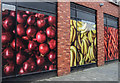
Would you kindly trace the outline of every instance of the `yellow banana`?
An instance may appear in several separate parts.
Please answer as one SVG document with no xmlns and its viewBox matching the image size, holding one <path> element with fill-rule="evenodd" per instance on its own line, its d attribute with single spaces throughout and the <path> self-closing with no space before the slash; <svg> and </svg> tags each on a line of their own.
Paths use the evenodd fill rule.
<svg viewBox="0 0 120 83">
<path fill-rule="evenodd" d="M 93 42 L 90 47 L 90 51 L 91 61 L 94 59 L 95 59 L 93 48 Z"/>
<path fill-rule="evenodd" d="M 76 29 L 74 28 L 73 38 L 72 42 L 74 42 L 76 38 L 77 32 L 76 34 Z"/>
<path fill-rule="evenodd" d="M 70 20 L 70 24 L 72 27 L 72 20 Z"/>
<path fill-rule="evenodd" d="M 81 46 L 81 39 L 79 34 L 78 36 L 78 41 L 80 48 Z"/>
<path fill-rule="evenodd" d="M 77 42 L 77 49 L 81 49 L 81 44 L 80 46 L 78 40 Z"/>
<path fill-rule="evenodd" d="M 81 33 L 85 32 L 87 29 L 86 30 L 87 23 L 84 23 L 83 25 L 83 22 L 81 27 L 79 27 L 81 26 L 77 27 L 77 31 L 81 31 Z"/>
<path fill-rule="evenodd" d="M 75 46 L 71 46 L 70 49 L 71 50 L 73 51 L 74 59 L 74 66 L 76 66 L 76 60 L 77 50 Z"/>
<path fill-rule="evenodd" d="M 79 51 L 80 57 L 79 65 L 82 65 L 83 57 L 83 56 Z"/>
<path fill-rule="evenodd" d="M 82 40 L 81 49 L 81 53 L 84 54 L 84 42 Z"/>
<path fill-rule="evenodd" d="M 96 37 L 94 40 L 94 45 L 96 48 Z"/>
<path fill-rule="evenodd" d="M 82 31 L 81 32 L 81 33 L 85 33 L 87 30 L 87 28 Z"/>
<path fill-rule="evenodd" d="M 95 28 L 96 28 L 96 24 L 92 26 L 93 31 Z"/>
<path fill-rule="evenodd" d="M 73 22 L 73 25 L 76 29 L 76 20 L 71 21 Z"/>
<path fill-rule="evenodd" d="M 70 50 L 70 56 L 71 54 L 70 61 L 70 67 L 72 67 L 74 62 L 74 59 L 73 50 Z"/>
<path fill-rule="evenodd" d="M 84 64 L 85 58 L 83 58 L 82 63 L 83 66 Z"/>
<path fill-rule="evenodd" d="M 96 61 L 91 61 L 91 63 L 96 63 Z"/>
<path fill-rule="evenodd" d="M 92 43 L 93 41 L 92 35 L 93 37 L 93 35 L 91 31 L 89 31 L 88 36 L 89 41 Z"/>
<path fill-rule="evenodd" d="M 81 33 L 81 40 L 84 36 L 84 33 Z"/>
<path fill-rule="evenodd" d="M 74 26 L 71 26 L 70 30 L 71 28 L 70 32 L 70 43 L 72 43 L 73 37 L 73 33 L 74 29 L 73 31 L 74 28 L 72 28 Z"/>
<path fill-rule="evenodd" d="M 92 30 L 93 33 L 96 34 L 96 30 Z"/>
<path fill-rule="evenodd" d="M 81 21 L 77 21 L 77 28 L 82 27 L 82 22 Z"/>
<path fill-rule="evenodd" d="M 89 58 L 90 54 L 90 47 L 89 45 L 87 56 L 86 54 L 85 60 L 86 62 Z"/>
<path fill-rule="evenodd" d="M 88 40 L 88 38 L 85 34 L 84 37 L 83 36 L 82 40 Z"/>
<path fill-rule="evenodd" d="M 80 56 L 77 50 L 77 62 L 81 61 L 80 60 Z"/>
<path fill-rule="evenodd" d="M 77 40 L 75 40 L 74 45 L 75 46 L 77 46 Z"/>
<path fill-rule="evenodd" d="M 88 51 L 86 40 L 83 40 L 83 44 L 84 44 L 83 48 L 84 50 L 83 54 L 86 55 Z"/>
<path fill-rule="evenodd" d="M 87 44 L 85 40 L 82 40 L 81 51 L 81 52 L 83 55 L 87 54 Z"/>
</svg>

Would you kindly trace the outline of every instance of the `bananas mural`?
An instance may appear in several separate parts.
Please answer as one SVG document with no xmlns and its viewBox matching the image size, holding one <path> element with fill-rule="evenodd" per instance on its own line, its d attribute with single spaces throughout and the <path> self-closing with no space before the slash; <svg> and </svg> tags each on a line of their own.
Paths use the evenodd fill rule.
<svg viewBox="0 0 120 83">
<path fill-rule="evenodd" d="M 96 63 L 96 49 L 97 51 L 96 44 L 96 25 L 94 24 L 88 23 L 90 22 L 83 22 L 74 20 L 70 20 L 70 26 L 71 24 L 70 31 L 71 31 L 70 34 L 70 41 L 71 45 L 70 50 L 71 59 L 70 64 L 71 67 L 78 65 L 83 65 L 92 63 Z"/>
</svg>

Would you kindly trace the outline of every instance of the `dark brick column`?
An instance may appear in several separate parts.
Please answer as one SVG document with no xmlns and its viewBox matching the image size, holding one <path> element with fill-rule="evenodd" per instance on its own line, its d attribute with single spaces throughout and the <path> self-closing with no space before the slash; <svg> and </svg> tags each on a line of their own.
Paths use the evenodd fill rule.
<svg viewBox="0 0 120 83">
<path fill-rule="evenodd" d="M 103 13 L 102 8 L 98 10 L 97 11 L 97 66 L 101 66 L 104 65 L 105 60 L 104 49 L 104 17 Z"/>
<path fill-rule="evenodd" d="M 57 52 L 58 50 L 57 59 L 57 68 L 58 68 L 57 72 L 58 76 L 59 76 L 70 73 L 70 2 L 58 2 L 58 6 L 57 8 L 58 12 L 57 10 L 58 16 L 58 22 L 57 27 L 58 25 L 58 32 L 57 30 L 58 36 L 58 48 Z"/>
</svg>

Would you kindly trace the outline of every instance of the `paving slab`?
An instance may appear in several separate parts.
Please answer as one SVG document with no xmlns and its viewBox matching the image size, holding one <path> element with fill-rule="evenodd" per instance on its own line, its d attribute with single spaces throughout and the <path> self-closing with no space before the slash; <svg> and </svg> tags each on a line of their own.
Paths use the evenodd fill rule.
<svg viewBox="0 0 120 83">
<path fill-rule="evenodd" d="M 54 77 L 47 79 L 37 80 L 33 82 L 46 81 L 118 81 L 118 62 L 113 62 L 115 63 L 111 63 L 103 66 L 90 68 L 86 69 L 82 71 L 79 71 L 73 72 L 67 75 L 58 77 Z"/>
</svg>

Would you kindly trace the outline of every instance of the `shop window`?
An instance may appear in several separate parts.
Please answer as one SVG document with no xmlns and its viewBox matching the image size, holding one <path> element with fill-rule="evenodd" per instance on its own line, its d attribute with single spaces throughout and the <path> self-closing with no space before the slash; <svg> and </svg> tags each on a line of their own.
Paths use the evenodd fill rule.
<svg viewBox="0 0 120 83">
<path fill-rule="evenodd" d="M 104 47 L 105 57 L 105 61 L 109 61 L 118 59 L 118 18 L 115 17 L 107 14 L 104 14 L 104 20 L 105 18 L 104 23 Z"/>
<path fill-rule="evenodd" d="M 25 75 L 29 73 L 30 74 L 37 72 L 44 72 L 56 70 L 56 65 L 57 43 L 57 35 L 56 16 L 56 4 L 50 3 L 40 3 L 41 5 L 42 6 L 37 5 L 39 4 L 31 3 L 31 6 L 30 3 L 18 3 L 18 6 L 6 4 L 2 3 L 2 58 L 3 78 L 5 78 L 13 76 Z M 44 5 L 45 6 L 46 5 L 50 7 L 46 9 L 42 7 Z M 16 15 L 17 12 L 17 17 Z"/>
<path fill-rule="evenodd" d="M 71 15 L 70 26 L 71 24 L 70 31 L 71 31 L 70 34 L 70 44 L 71 42 L 70 53 L 71 57 L 70 66 L 72 67 L 85 65 L 92 64 L 96 63 L 96 57 L 97 53 L 96 55 L 97 50 L 96 43 L 97 38 L 96 37 L 96 23 L 95 18 L 96 18 L 95 14 L 95 10 L 84 7 L 76 4 L 76 5 L 72 3 L 71 4 Z M 73 11 L 74 8 L 74 13 Z M 72 6 L 73 5 L 75 6 Z"/>
</svg>

